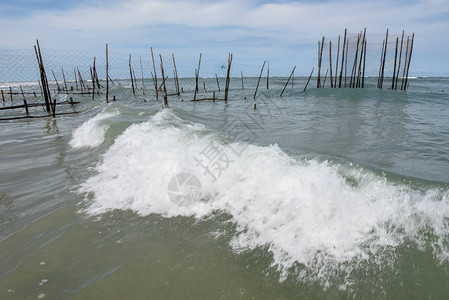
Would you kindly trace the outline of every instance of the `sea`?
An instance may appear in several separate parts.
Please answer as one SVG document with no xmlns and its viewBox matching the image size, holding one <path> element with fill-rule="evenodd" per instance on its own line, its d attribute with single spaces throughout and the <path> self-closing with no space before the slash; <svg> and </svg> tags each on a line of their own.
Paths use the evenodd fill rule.
<svg viewBox="0 0 449 300">
<path fill-rule="evenodd" d="M 215 78 L 200 78 L 199 90 L 195 96 L 193 78 L 180 78 L 183 94 L 169 96 L 165 106 L 161 90 L 157 98 L 149 80 L 145 90 L 139 86 L 133 95 L 129 80 L 116 80 L 110 87 L 108 104 L 104 91 L 93 99 L 88 95 L 52 94 L 59 101 L 73 100 L 81 103 L 74 105 L 57 105 L 57 112 L 78 112 L 55 117 L 0 121 L 0 299 L 449 299 L 449 78 L 409 78 L 407 91 L 391 90 L 391 79 L 385 78 L 384 89 L 376 89 L 377 78 L 365 78 L 365 88 L 317 88 L 314 77 L 304 92 L 308 77 L 298 77 L 284 88 L 287 78 L 272 77 L 267 88 L 266 78 L 246 78 L 242 88 L 241 78 L 231 78 L 228 100 L 224 101 L 224 77 L 219 91 Z M 2 118 L 25 115 L 24 109 L 0 111 Z M 42 107 L 30 107 L 30 115 L 47 115 Z M 14 95 L 14 104 L 22 104 L 22 95 Z M 43 101 L 26 94 L 29 103 Z M 168 79 L 167 84 L 173 93 L 174 83 Z"/>
</svg>

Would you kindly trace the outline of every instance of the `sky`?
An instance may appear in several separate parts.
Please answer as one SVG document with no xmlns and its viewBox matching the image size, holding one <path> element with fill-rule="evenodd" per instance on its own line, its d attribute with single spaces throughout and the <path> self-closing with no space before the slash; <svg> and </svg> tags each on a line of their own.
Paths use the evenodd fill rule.
<svg viewBox="0 0 449 300">
<path fill-rule="evenodd" d="M 270 1 L 256 0 L 242 1 L 230 0 L 226 1 L 138 0 L 77 0 L 71 1 L 49 0 L 1 0 L 0 5 L 0 49 L 32 49 L 37 37 L 43 48 L 63 50 L 101 50 L 108 43 L 110 49 L 127 52 L 147 51 L 151 45 L 157 53 L 169 54 L 173 52 L 184 57 L 197 57 L 201 51 L 205 57 L 226 59 L 229 52 L 233 53 L 235 58 L 250 65 L 258 65 L 268 58 L 273 68 L 281 70 L 290 70 L 293 65 L 297 66 L 298 73 L 307 74 L 316 63 L 317 41 L 324 35 L 333 41 L 334 46 L 339 34 L 343 34 L 346 27 L 353 35 L 367 27 L 368 42 L 379 47 L 373 47 L 373 56 L 380 56 L 380 45 L 388 27 L 390 34 L 390 44 L 394 45 L 394 39 L 405 30 L 406 34 L 415 34 L 412 64 L 410 70 L 410 76 L 449 76 L 449 0 L 356 1 L 352 0 L 322 1 Z"/>
</svg>

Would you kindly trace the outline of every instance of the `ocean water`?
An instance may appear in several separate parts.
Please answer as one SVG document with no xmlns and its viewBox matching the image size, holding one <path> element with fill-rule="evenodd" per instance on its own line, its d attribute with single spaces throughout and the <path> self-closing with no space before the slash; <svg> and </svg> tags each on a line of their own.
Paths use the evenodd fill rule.
<svg viewBox="0 0 449 300">
<path fill-rule="evenodd" d="M 229 101 L 191 101 L 193 79 L 181 79 L 187 93 L 169 98 L 169 107 L 165 109 L 162 99 L 156 101 L 152 91 L 130 93 L 129 81 L 113 87 L 111 92 L 118 100 L 105 104 L 103 94 L 93 101 L 88 97 L 73 97 L 80 105 L 60 109 L 81 112 L 52 119 L 0 121 L 0 299 L 379 299 L 448 299 L 449 290 L 449 78 L 411 78 L 408 92 L 375 89 L 376 79 L 368 79 L 366 89 L 315 89 L 313 81 L 303 93 L 306 78 L 298 78 L 278 97 L 287 78 L 271 78 L 269 90 L 262 81 L 255 101 L 253 97 L 257 78 L 245 79 L 245 90 L 241 89 L 239 78 L 231 81 Z M 216 79 L 203 79 L 208 91 L 199 93 L 198 98 L 211 98 Z M 30 114 L 43 114 L 42 108 L 32 108 Z M 221 99 L 225 93 L 216 91 L 216 96 Z M 2 118 L 14 112 L 2 111 Z"/>
</svg>

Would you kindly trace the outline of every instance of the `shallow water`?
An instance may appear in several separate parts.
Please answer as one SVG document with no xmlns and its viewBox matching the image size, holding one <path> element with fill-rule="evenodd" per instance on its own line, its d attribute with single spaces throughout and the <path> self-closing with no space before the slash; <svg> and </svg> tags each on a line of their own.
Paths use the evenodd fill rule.
<svg viewBox="0 0 449 300">
<path fill-rule="evenodd" d="M 186 102 L 193 98 L 193 91 L 187 92 L 180 97 L 170 97 L 168 110 L 150 93 L 131 96 L 129 87 L 113 87 L 111 93 L 119 100 L 108 104 L 77 96 L 79 114 L 49 119 L 0 122 L 0 299 L 42 298 L 59 299 L 163 298 L 262 299 L 444 299 L 449 293 L 449 134 L 448 78 L 411 79 L 408 92 L 374 89 L 375 79 L 368 79 L 367 89 L 316 89 L 311 86 L 303 93 L 306 78 L 300 78 L 279 97 L 286 78 L 272 78 L 268 90 L 261 84 L 254 106 L 253 96 L 257 78 L 245 80 L 245 90 L 241 91 L 239 78 L 232 81 L 228 106 L 222 101 Z M 194 174 L 202 188 L 185 206 L 173 204 L 168 193 L 170 181 L 180 173 Z M 215 89 L 215 79 L 204 79 L 208 90 Z M 193 79 L 182 79 L 180 85 L 191 86 Z M 198 98 L 211 97 L 210 92 L 200 92 Z"/>
</svg>

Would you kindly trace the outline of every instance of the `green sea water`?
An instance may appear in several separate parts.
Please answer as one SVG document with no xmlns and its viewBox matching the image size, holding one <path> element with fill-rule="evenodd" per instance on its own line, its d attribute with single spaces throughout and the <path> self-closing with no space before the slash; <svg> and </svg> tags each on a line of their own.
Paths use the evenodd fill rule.
<svg viewBox="0 0 449 300">
<path fill-rule="evenodd" d="M 88 96 L 72 96 L 77 106 L 61 106 L 60 111 L 81 113 L 51 118 L 0 121 L 0 299 L 380 299 L 448 299 L 449 293 L 449 78 L 410 78 L 407 92 L 375 89 L 376 79 L 369 78 L 365 89 L 316 89 L 313 83 L 303 92 L 307 78 L 298 78 L 279 97 L 287 78 L 271 78 L 269 90 L 263 82 L 253 100 L 257 78 L 248 78 L 242 91 L 239 78 L 231 79 L 229 102 L 208 100 L 193 102 L 192 79 L 180 79 L 186 93 L 168 98 L 168 108 L 148 89 L 144 96 L 140 88 L 134 96 L 127 81 L 117 81 L 109 93 L 118 100 L 105 103 L 103 93 L 93 100 Z M 201 183 L 192 197 L 193 189 L 185 191 L 193 202 L 181 207 L 170 199 L 170 181 L 182 173 L 192 174 Z M 196 98 L 211 98 L 214 89 L 218 99 L 224 98 L 224 91 L 218 92 L 215 79 L 203 79 L 206 89 L 199 92 Z M 31 115 L 45 115 L 41 107 L 30 109 Z M 16 116 L 19 111 L 1 111 L 2 117 Z M 43 100 L 30 98 L 29 102 Z"/>
</svg>

